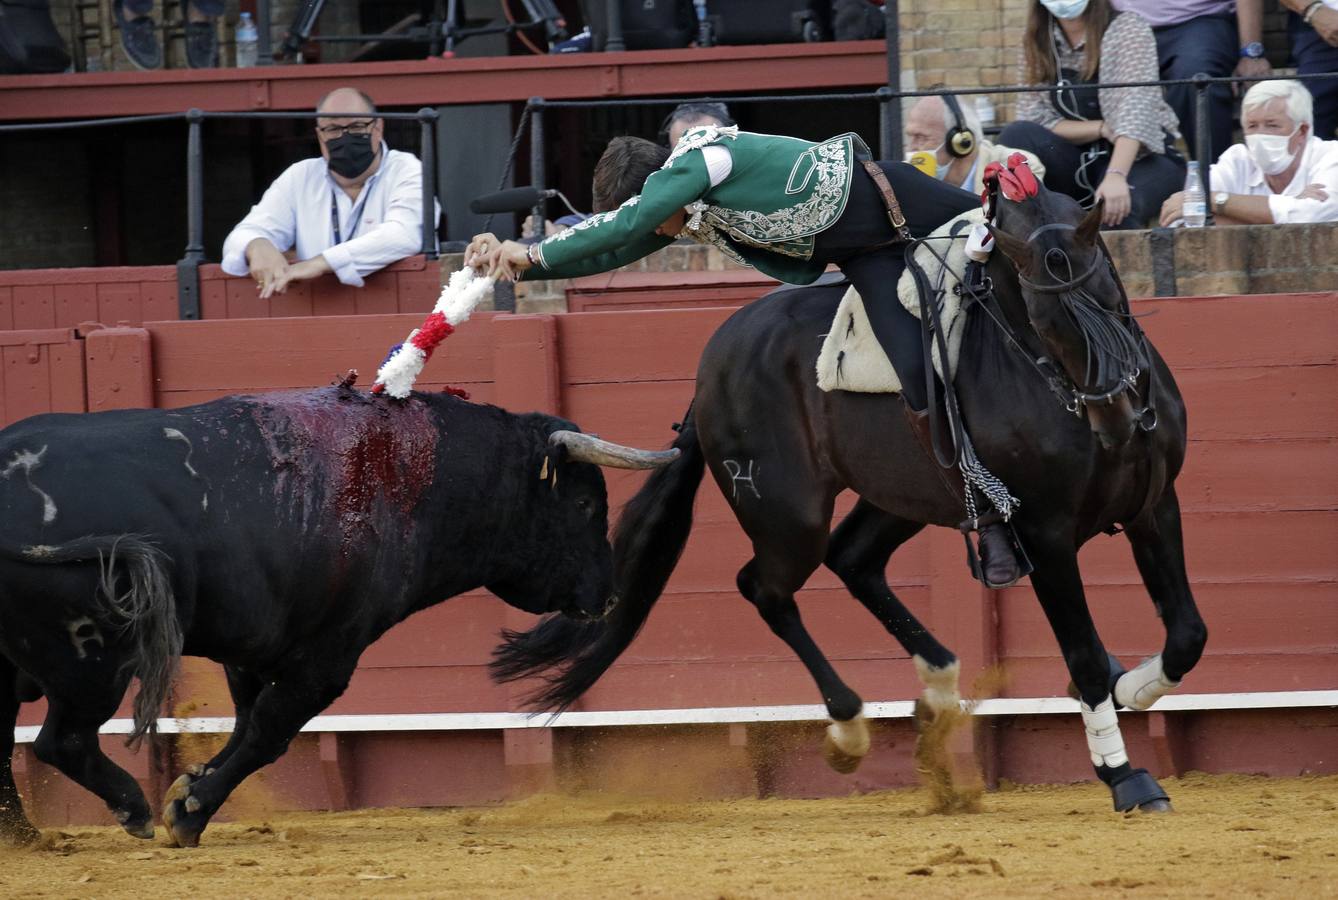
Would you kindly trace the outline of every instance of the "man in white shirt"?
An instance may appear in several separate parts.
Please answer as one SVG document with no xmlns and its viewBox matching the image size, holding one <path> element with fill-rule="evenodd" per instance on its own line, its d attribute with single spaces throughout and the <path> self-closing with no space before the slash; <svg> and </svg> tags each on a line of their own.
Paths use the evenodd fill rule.
<svg viewBox="0 0 1338 900">
<path fill-rule="evenodd" d="M 327 95 L 317 107 L 316 131 L 322 156 L 297 162 L 282 173 L 224 241 L 222 267 L 227 274 L 253 277 L 261 299 L 283 292 L 291 282 L 333 273 L 342 283 L 361 287 L 367 275 L 391 263 L 419 252 L 422 247 L 422 164 L 413 154 L 388 149 L 383 140 L 384 124 L 370 98 L 354 88 L 339 88 Z M 292 263 L 284 254 L 295 251 Z"/>
<path fill-rule="evenodd" d="M 957 97 L 946 95 L 921 97 L 911 108 L 907 116 L 904 131 L 908 160 L 929 174 L 948 184 L 978 194 L 984 189 L 983 180 L 984 169 L 991 162 L 1004 163 L 1012 153 L 1022 152 L 1038 179 L 1044 177 L 1045 167 L 1031 151 L 1021 151 L 985 140 L 979 120 L 974 111 L 962 106 Z M 909 155 L 918 151 L 928 151 L 934 153 L 935 169 L 929 172 L 919 160 L 910 160 Z"/>
<path fill-rule="evenodd" d="M 1298 80 L 1274 80 L 1256 83 L 1246 94 L 1242 103 L 1242 124 L 1246 142 L 1229 147 L 1210 169 L 1210 201 L 1218 224 L 1278 224 L 1338 221 L 1338 141 L 1322 141 L 1313 135 L 1313 107 L 1311 95 Z M 1182 217 L 1183 191 L 1166 199 L 1160 214 L 1163 227 Z"/>
</svg>

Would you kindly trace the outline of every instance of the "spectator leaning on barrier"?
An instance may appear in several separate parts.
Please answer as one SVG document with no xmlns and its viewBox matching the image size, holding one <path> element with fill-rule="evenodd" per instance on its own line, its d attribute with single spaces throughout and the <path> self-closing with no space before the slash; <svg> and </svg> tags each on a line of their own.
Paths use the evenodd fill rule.
<svg viewBox="0 0 1338 900">
<path fill-rule="evenodd" d="M 157 69 L 163 66 L 163 51 L 157 35 L 157 26 L 151 17 L 155 0 L 113 0 L 113 16 L 120 32 L 122 46 L 131 63 L 141 69 Z M 218 47 L 216 19 L 224 13 L 224 0 L 181 0 L 185 20 L 183 24 L 187 65 L 192 68 L 209 68 L 218 66 Z"/>
<path fill-rule="evenodd" d="M 950 185 L 978 194 L 984 189 L 983 176 L 985 168 L 992 162 L 1004 163 L 1013 152 L 1022 152 L 1037 178 L 1045 175 L 1044 164 L 1031 151 L 1019 151 L 985 139 L 978 117 L 954 96 L 925 96 L 914 104 L 907 115 L 905 130 L 905 146 L 908 151 L 932 151 L 935 155 L 936 170 L 928 173 Z"/>
<path fill-rule="evenodd" d="M 1312 97 L 1301 83 L 1290 79 L 1259 82 L 1246 93 L 1241 107 L 1245 143 L 1230 146 L 1210 169 L 1211 202 L 1218 224 L 1276 224 L 1338 221 L 1338 141 L 1322 141 L 1313 135 Z M 1161 225 L 1169 225 L 1182 216 L 1183 194 L 1178 192 L 1167 199 L 1162 210 Z"/>
<path fill-rule="evenodd" d="M 391 263 L 420 252 L 422 245 L 422 165 L 414 154 L 388 149 L 383 139 L 383 124 L 371 99 L 354 88 L 339 88 L 327 95 L 317 107 L 316 130 L 322 157 L 303 160 L 285 169 L 224 242 L 222 268 L 227 274 L 254 277 L 262 299 L 284 290 L 291 281 L 314 278 L 332 271 L 342 283 L 362 287 L 365 276 Z M 290 263 L 284 254 L 295 248 L 297 261 Z"/>
<path fill-rule="evenodd" d="M 1018 99 L 1017 120 L 999 135 L 999 143 L 1035 153 L 1046 166 L 1045 185 L 1087 204 L 1097 198 L 1105 199 L 1105 226 L 1137 229 L 1156 215 L 1166 197 L 1182 185 L 1185 175 L 1184 161 L 1171 145 L 1178 134 L 1176 117 L 1157 86 L 1097 89 L 1103 83 L 1156 81 L 1159 77 L 1155 40 L 1147 23 L 1135 13 L 1115 13 L 1107 0 L 1033 0 L 1024 38 L 1022 66 L 1024 83 L 1040 86 L 1060 85 L 1064 91 L 1025 93 Z"/>
<path fill-rule="evenodd" d="M 1290 11 L 1288 18 L 1288 33 L 1291 51 L 1298 76 L 1326 73 L 1338 73 L 1338 0 L 1280 0 L 1281 5 Z M 1333 139 L 1338 128 L 1338 79 L 1302 79 L 1314 98 L 1315 135 L 1324 140 Z"/>
<path fill-rule="evenodd" d="M 1113 0 L 1114 6 L 1121 11 L 1137 13 L 1152 26 L 1162 79 L 1189 79 L 1200 73 L 1215 77 L 1269 75 L 1272 69 L 1263 54 L 1263 0 Z M 1231 144 L 1233 116 L 1231 88 L 1227 85 L 1215 85 L 1209 89 L 1210 154 L 1214 159 Z M 1165 97 L 1178 117 L 1181 131 L 1191 152 L 1196 148 L 1197 123 L 1195 103 L 1196 91 L 1192 85 L 1166 86 Z"/>
</svg>

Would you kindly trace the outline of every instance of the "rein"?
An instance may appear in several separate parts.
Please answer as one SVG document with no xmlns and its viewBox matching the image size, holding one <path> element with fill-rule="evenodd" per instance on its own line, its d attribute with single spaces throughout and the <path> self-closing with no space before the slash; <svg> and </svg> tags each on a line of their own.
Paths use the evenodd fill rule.
<svg viewBox="0 0 1338 900">
<path fill-rule="evenodd" d="M 1124 292 L 1117 275 L 1103 246 L 1085 271 L 1067 279 L 1041 284 L 1016 273 L 1021 286 L 1037 293 L 1057 295 L 1087 344 L 1090 366 L 1092 354 L 1096 353 L 1098 378 L 1106 360 L 1116 358 L 1132 363 L 1104 390 L 1084 391 L 1056 364 L 1046 356 L 1034 357 L 1018 338 L 1005 316 L 991 308 L 990 300 L 997 302 L 990 279 L 972 277 L 977 272 L 983 276 L 983 264 L 968 263 L 967 277 L 956 289 L 959 295 L 966 294 L 989 316 L 1007 339 L 1047 383 L 1067 411 L 1082 418 L 1087 408 L 1111 405 L 1125 392 L 1137 393 L 1137 380 L 1148 369 L 1147 404 L 1135 412 L 1140 430 L 1151 431 L 1158 427 L 1153 395 L 1155 380 L 1148 364 L 1150 357 L 1147 339 L 1131 313 L 1113 313 L 1102 307 L 1081 287 L 1106 265 Z M 1038 234 L 1049 230 L 1075 230 L 1075 226 L 1064 223 L 1049 223 L 1034 230 L 1026 240 L 1030 244 Z M 1047 255 L 1047 272 L 1058 279 L 1049 266 L 1050 253 L 1058 254 L 1072 272 L 1072 263 L 1064 252 L 1053 248 Z M 1119 319 L 1127 320 L 1134 333 L 1130 332 Z"/>
</svg>

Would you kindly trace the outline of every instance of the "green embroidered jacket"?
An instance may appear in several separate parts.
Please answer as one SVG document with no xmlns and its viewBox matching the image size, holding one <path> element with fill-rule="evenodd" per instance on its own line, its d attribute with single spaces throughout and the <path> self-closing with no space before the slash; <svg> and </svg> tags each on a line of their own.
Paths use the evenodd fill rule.
<svg viewBox="0 0 1338 900">
<path fill-rule="evenodd" d="M 691 214 L 681 236 L 719 247 L 726 255 L 781 281 L 803 285 L 813 282 L 826 267 L 811 260 L 815 235 L 834 224 L 844 210 L 856 159 L 869 159 L 869 150 L 858 136 L 850 132 L 819 143 L 788 137 L 741 132 L 735 127 L 704 126 L 687 131 L 662 168 L 648 177 L 640 194 L 627 200 L 616 210 L 591 216 L 571 229 L 546 238 L 535 249 L 541 264 L 524 272 L 527 279 L 568 278 L 600 273 L 628 264 L 670 244 L 675 239 L 655 234 L 656 228 L 682 208 Z M 731 154 L 732 170 L 722 182 L 712 188 L 701 147 L 720 143 Z"/>
</svg>

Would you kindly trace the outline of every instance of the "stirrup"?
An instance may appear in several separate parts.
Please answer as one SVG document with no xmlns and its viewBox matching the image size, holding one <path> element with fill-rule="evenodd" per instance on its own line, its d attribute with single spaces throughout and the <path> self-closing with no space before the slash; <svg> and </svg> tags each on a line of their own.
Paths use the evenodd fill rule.
<svg viewBox="0 0 1338 900">
<path fill-rule="evenodd" d="M 963 521 L 958 527 L 963 536 L 970 570 L 975 579 L 991 590 L 999 590 L 1011 586 L 1034 571 L 1034 567 L 1020 541 L 1012 524 L 1002 520 L 997 511 L 992 510 L 976 519 Z M 1018 566 L 1018 579 L 1008 584 L 994 584 L 986 580 L 982 564 L 970 537 L 971 532 L 976 531 L 982 526 L 998 524 L 1005 528 L 1010 547 Z"/>
</svg>

